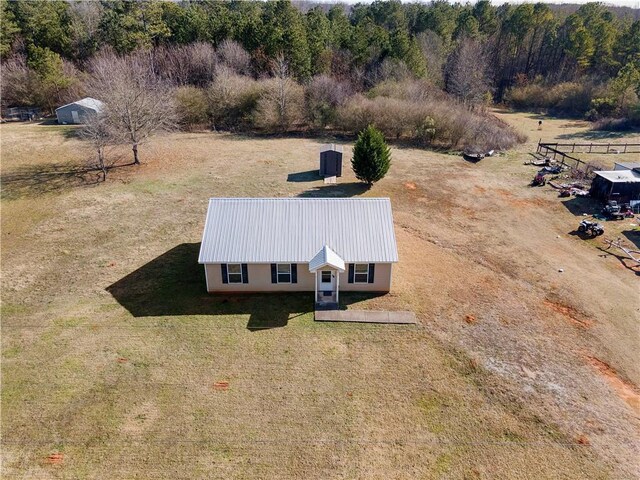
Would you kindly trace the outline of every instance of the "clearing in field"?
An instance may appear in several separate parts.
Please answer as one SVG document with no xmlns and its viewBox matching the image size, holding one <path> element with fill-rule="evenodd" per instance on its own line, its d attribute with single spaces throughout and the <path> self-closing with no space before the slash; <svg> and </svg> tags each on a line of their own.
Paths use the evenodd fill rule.
<svg viewBox="0 0 640 480">
<path fill-rule="evenodd" d="M 168 136 L 140 149 L 143 166 L 116 168 L 106 183 L 98 183 L 82 168 L 88 152 L 68 128 L 37 125 L 2 125 L 2 394 L 3 478 L 632 478 L 640 474 L 637 275 L 616 258 L 600 250 L 600 240 L 585 241 L 572 235 L 586 206 L 561 198 L 549 187 L 533 189 L 528 185 L 536 169 L 524 165 L 538 140 L 587 135 L 586 124 L 546 119 L 539 134 L 536 115 L 501 113 L 501 117 L 529 135 L 529 144 L 473 165 L 456 156 L 397 146 L 388 176 L 368 191 L 356 181 L 348 167 L 350 144 L 344 146 L 345 167 L 336 184 L 325 184 L 315 173 L 320 145 L 330 139 L 253 138 L 211 133 L 182 133 Z M 343 300 L 348 309 L 410 310 L 416 313 L 419 325 L 336 324 L 313 322 L 313 293 L 224 297 L 207 295 L 197 255 L 208 197 L 357 196 L 391 197 L 400 261 L 394 271 L 391 295 L 373 297 L 354 293 Z M 637 227 L 627 220 L 606 227 L 634 237 Z"/>
</svg>

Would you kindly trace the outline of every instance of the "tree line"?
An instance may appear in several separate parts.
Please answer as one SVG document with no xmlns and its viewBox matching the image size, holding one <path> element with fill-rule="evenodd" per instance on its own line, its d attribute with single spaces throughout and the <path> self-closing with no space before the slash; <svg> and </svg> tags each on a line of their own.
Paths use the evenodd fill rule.
<svg viewBox="0 0 640 480">
<path fill-rule="evenodd" d="M 352 134 L 374 122 L 388 138 L 409 138 L 421 143 L 448 146 L 506 147 L 519 139 L 516 134 L 482 111 L 491 102 L 505 102 L 518 108 L 539 108 L 597 119 L 610 117 L 640 122 L 640 22 L 637 10 L 612 9 L 600 3 L 589 3 L 572 9 L 536 4 L 494 6 L 487 0 L 468 5 L 437 0 L 428 4 L 381 1 L 353 6 L 292 3 L 288 0 L 270 0 L 265 2 L 221 1 L 102 0 L 98 2 L 53 0 L 45 2 L 0 0 L 2 19 L 0 43 L 3 106 L 34 105 L 49 110 L 85 95 L 105 95 L 105 86 L 95 81 L 99 62 L 144 67 L 150 88 L 160 89 L 183 127 L 198 125 L 221 129 L 279 131 L 328 128 Z"/>
</svg>

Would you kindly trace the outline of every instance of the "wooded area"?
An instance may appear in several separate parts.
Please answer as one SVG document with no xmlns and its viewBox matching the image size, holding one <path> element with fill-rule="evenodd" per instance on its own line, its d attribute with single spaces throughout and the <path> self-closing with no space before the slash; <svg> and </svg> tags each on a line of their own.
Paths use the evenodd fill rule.
<svg viewBox="0 0 640 480">
<path fill-rule="evenodd" d="M 640 122 L 640 11 L 591 3 L 582 6 L 534 4 L 492 6 L 488 0 L 469 5 L 438 0 L 428 4 L 381 1 L 353 6 L 299 3 L 282 0 L 262 2 L 170 1 L 2 1 L 2 30 L 1 39 L 3 107 L 29 105 L 49 110 L 85 95 L 100 96 L 100 87 L 95 84 L 96 65 L 106 62 L 138 65 L 143 56 L 148 82 L 172 97 L 165 105 L 174 105 L 182 126 L 274 132 L 331 129 L 351 134 L 374 122 L 388 138 L 410 138 L 419 143 L 458 147 L 507 147 L 520 139 L 511 130 L 483 112 L 485 105 L 504 102 L 517 108 L 542 109 L 600 120 L 612 128 L 626 128 Z"/>
</svg>

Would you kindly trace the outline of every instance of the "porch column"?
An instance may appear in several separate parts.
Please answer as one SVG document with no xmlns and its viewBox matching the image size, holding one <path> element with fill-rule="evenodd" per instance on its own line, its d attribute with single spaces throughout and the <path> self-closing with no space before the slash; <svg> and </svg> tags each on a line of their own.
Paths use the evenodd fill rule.
<svg viewBox="0 0 640 480">
<path fill-rule="evenodd" d="M 315 271 L 314 290 L 314 308 L 317 303 L 318 303 L 317 296 L 317 270 Z"/>
<path fill-rule="evenodd" d="M 336 277 L 337 275 L 336 282 L 336 303 L 339 304 L 339 277 L 340 273 L 337 269 L 336 272 Z"/>
</svg>

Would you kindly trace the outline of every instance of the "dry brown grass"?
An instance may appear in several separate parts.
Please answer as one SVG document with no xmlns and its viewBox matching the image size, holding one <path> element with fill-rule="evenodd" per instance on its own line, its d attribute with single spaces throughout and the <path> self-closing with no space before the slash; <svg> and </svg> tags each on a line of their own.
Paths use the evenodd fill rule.
<svg viewBox="0 0 640 480">
<path fill-rule="evenodd" d="M 365 195 L 391 197 L 401 260 L 394 272 L 392 295 L 370 299 L 353 296 L 351 308 L 411 308 L 421 320 L 419 328 L 314 324 L 308 295 L 214 299 L 204 293 L 202 270 L 194 263 L 208 196 L 354 195 L 364 193 L 349 173 L 336 185 L 326 186 L 310 172 L 316 168 L 319 145 L 327 140 L 257 139 L 211 134 L 175 134 L 141 149 L 142 166 L 115 170 L 106 184 L 88 185 L 60 180 L 32 182 L 24 170 L 81 164 L 85 152 L 58 127 L 2 124 L 2 176 L 14 180 L 2 185 L 2 392 L 3 478 L 632 478 L 638 474 L 638 416 L 590 357 L 605 363 L 629 389 L 638 383 L 637 277 L 611 256 L 600 256 L 594 244 L 569 235 L 579 221 L 549 190 L 526 187 L 534 171 L 522 165 L 531 146 L 472 165 L 457 157 L 410 149 L 394 149 L 391 173 Z M 538 121 L 523 114 L 501 116 L 531 135 Z M 561 121 L 546 120 L 545 129 L 579 133 L 585 126 L 561 127 Z M 567 317 L 591 321 L 587 330 Z"/>
</svg>

